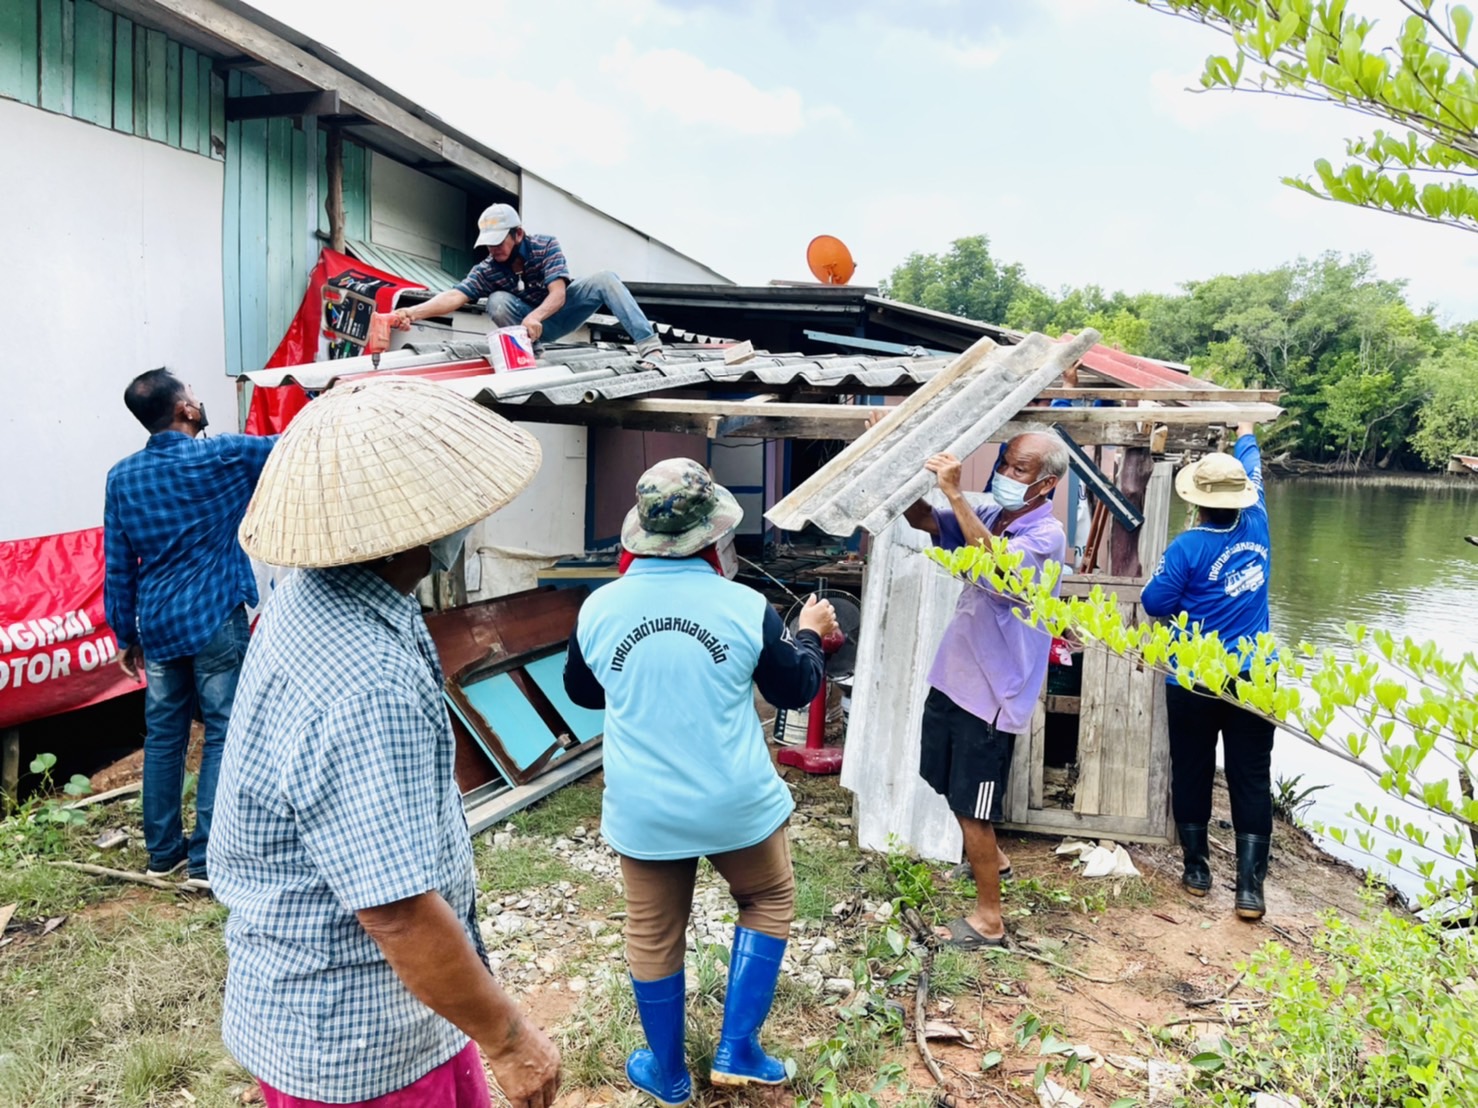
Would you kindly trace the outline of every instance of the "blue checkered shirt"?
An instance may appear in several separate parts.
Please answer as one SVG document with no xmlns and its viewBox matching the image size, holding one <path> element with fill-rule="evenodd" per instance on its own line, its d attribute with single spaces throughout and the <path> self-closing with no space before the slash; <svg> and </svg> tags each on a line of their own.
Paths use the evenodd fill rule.
<svg viewBox="0 0 1478 1108">
<path fill-rule="evenodd" d="M 509 263 L 498 263 L 489 255 L 474 266 L 465 279 L 453 287 L 474 301 L 500 291 L 512 293 L 532 307 L 540 305 L 547 296 L 549 283 L 557 279 L 571 280 L 569 268 L 557 239 L 553 235 L 527 234 L 516 250 L 516 255 L 524 260 L 522 273 L 515 272 L 511 257 Z"/>
<path fill-rule="evenodd" d="M 228 964 L 222 1035 L 228 1050 L 253 1074 L 286 1095 L 334 1103 L 365 1101 L 406 1087 L 465 1048 L 468 1038 L 410 994 L 355 916 L 358 911 L 437 890 L 463 921 L 470 941 L 483 954 L 476 927 L 474 870 L 468 830 L 453 773 L 454 749 L 436 653 L 416 602 L 360 566 L 295 572 L 273 592 L 248 649 L 239 683 L 215 799 L 208 860 L 214 894 L 230 909 L 225 929 Z"/>
<path fill-rule="evenodd" d="M 258 598 L 254 572 L 237 538 L 238 528 L 276 437 L 229 435 L 213 438 L 193 438 L 177 430 L 152 434 L 144 449 L 115 464 L 106 478 L 104 519 L 106 615 L 121 651 L 140 643 L 148 660 L 162 662 L 192 655 L 202 649 L 237 605 L 254 605 Z"/>
</svg>

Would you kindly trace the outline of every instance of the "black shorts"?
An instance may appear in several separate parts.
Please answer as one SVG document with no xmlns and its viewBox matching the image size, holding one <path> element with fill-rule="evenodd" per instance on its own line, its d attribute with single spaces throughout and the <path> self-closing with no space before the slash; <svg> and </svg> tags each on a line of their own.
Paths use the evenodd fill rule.
<svg viewBox="0 0 1478 1108">
<path fill-rule="evenodd" d="M 955 704 L 945 693 L 931 688 L 923 709 L 919 774 L 937 792 L 946 798 L 950 808 L 956 815 L 997 823 L 1002 819 L 1003 805 L 1014 749 L 1015 735 L 1004 732 Z"/>
</svg>

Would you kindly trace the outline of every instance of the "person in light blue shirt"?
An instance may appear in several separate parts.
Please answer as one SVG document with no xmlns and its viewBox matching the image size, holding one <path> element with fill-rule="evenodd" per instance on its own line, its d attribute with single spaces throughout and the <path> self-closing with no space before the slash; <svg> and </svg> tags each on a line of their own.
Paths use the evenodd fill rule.
<svg viewBox="0 0 1478 1108">
<path fill-rule="evenodd" d="M 1142 607 L 1151 616 L 1172 617 L 1184 612 L 1203 633 L 1216 632 L 1227 649 L 1240 652 L 1248 663 L 1258 635 L 1269 631 L 1270 534 L 1258 446 L 1250 424 L 1240 425 L 1232 456 L 1215 452 L 1178 473 L 1175 486 L 1182 499 L 1201 508 L 1197 524 L 1172 541 L 1141 597 Z M 1183 887 L 1194 896 L 1204 897 L 1211 888 L 1208 833 L 1217 738 L 1221 737 L 1237 845 L 1238 874 L 1235 906 L 1238 917 L 1255 921 L 1265 914 L 1263 890 L 1272 831 L 1271 768 L 1274 724 L 1228 700 L 1212 697 L 1203 686 L 1184 687 L 1172 676 L 1166 698 L 1172 770 L 1172 804 L 1184 855 Z"/>
<path fill-rule="evenodd" d="M 754 704 L 753 687 L 777 707 L 798 708 L 812 700 L 823 682 L 823 637 L 838 632 L 831 604 L 810 598 L 792 636 L 762 594 L 727 578 L 733 532 L 743 517 L 735 498 L 693 460 L 672 458 L 650 468 L 637 482 L 637 504 L 625 521 L 621 543 L 635 558 L 621 579 L 597 591 L 584 604 L 569 644 L 565 686 L 575 703 L 605 711 L 602 835 L 621 858 L 627 905 L 626 945 L 633 986 L 649 1049 L 634 1051 L 625 1065 L 630 1082 L 666 1106 L 686 1104 L 692 1091 L 684 1049 L 685 939 L 699 857 L 707 857 L 727 882 L 740 910 L 730 960 L 723 1026 L 710 1077 L 714 1085 L 780 1084 L 787 1078 L 784 1063 L 763 1053 L 758 1033 L 769 1013 L 794 911 L 794 880 L 785 828 L 794 804 L 771 760 Z"/>
</svg>

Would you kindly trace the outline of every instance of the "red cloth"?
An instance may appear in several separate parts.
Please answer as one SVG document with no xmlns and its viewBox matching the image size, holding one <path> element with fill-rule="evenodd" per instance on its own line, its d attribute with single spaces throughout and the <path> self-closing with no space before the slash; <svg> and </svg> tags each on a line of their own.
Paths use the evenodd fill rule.
<svg viewBox="0 0 1478 1108">
<path fill-rule="evenodd" d="M 700 550 L 695 556 L 702 558 L 711 565 L 722 577 L 723 571 L 715 543 Z M 647 557 L 643 555 L 637 555 L 622 547 L 618 560 L 618 574 L 623 575 L 638 557 Z"/>
<path fill-rule="evenodd" d="M 367 1108 L 491 1108 L 491 1095 L 476 1045 L 470 1042 L 464 1050 L 410 1085 L 397 1091 L 356 1103 Z M 259 1080 L 267 1108 L 328 1108 L 327 1103 L 283 1094 Z"/>
</svg>

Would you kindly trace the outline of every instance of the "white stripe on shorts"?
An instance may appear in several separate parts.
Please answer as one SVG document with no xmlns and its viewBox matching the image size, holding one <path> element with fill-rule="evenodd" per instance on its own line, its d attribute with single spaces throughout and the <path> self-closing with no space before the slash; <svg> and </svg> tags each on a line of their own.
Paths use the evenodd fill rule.
<svg viewBox="0 0 1478 1108">
<path fill-rule="evenodd" d="M 994 796 L 995 782 L 982 782 L 978 787 L 977 801 L 973 818 L 984 821 L 989 821 Z"/>
</svg>

